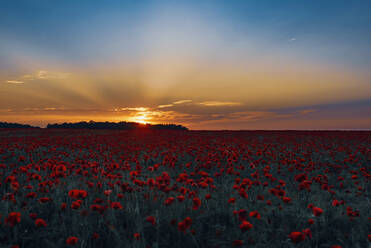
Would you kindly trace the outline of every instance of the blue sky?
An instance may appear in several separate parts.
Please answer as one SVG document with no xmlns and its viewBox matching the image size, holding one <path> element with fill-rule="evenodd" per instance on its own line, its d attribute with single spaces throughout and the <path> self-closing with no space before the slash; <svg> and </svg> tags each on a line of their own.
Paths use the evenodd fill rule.
<svg viewBox="0 0 371 248">
<path fill-rule="evenodd" d="M 195 1 L 92 1 L 2 0 L 0 4 L 0 95 L 3 99 L 0 103 L 0 116 L 2 120 L 11 119 L 43 125 L 46 121 L 73 120 L 90 118 L 129 119 L 135 120 L 136 112 L 123 113 L 111 117 L 109 109 L 143 107 L 148 108 L 147 121 L 165 121 L 168 116 L 173 121 L 181 121 L 195 128 L 216 127 L 236 129 L 252 127 L 251 119 L 244 117 L 235 125 L 228 122 L 230 115 L 243 112 L 248 116 L 257 111 L 268 113 L 290 109 L 310 109 L 316 105 L 317 117 L 313 117 L 313 128 L 320 128 L 315 119 L 323 119 L 321 113 L 332 109 L 337 118 L 332 121 L 338 123 L 343 113 L 339 108 L 325 107 L 349 104 L 347 111 L 352 113 L 356 109 L 362 109 L 360 116 L 355 119 L 354 128 L 368 128 L 371 121 L 361 119 L 371 113 L 368 105 L 371 94 L 370 70 L 371 66 L 371 26 L 371 1 L 225 1 L 217 0 Z M 192 104 L 170 106 L 159 110 L 156 106 L 167 105 L 180 100 L 192 100 Z M 45 119 L 44 123 L 36 123 L 24 109 L 36 109 L 33 114 Z M 215 123 L 208 113 L 218 114 L 225 117 L 225 122 L 219 121 Z M 295 126 L 295 118 L 286 118 L 289 127 Z M 65 109 L 52 113 L 44 113 L 41 109 Z M 219 102 L 213 109 L 203 102 Z M 348 114 L 344 113 L 345 126 L 350 126 Z M 262 118 L 266 126 L 274 122 L 270 119 Z M 86 115 L 71 114 L 79 111 L 92 114 Z M 363 124 L 358 127 L 356 123 L 360 117 Z"/>
</svg>

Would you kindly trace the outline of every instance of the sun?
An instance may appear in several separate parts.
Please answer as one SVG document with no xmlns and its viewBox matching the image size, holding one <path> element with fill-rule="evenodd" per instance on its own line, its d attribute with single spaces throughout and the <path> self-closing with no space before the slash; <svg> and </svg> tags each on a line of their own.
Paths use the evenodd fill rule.
<svg viewBox="0 0 371 248">
<path fill-rule="evenodd" d="M 149 121 L 150 117 L 149 118 L 148 114 L 142 112 L 142 113 L 139 114 L 130 118 L 130 121 L 135 122 L 142 124 L 148 124 L 151 122 Z"/>
</svg>

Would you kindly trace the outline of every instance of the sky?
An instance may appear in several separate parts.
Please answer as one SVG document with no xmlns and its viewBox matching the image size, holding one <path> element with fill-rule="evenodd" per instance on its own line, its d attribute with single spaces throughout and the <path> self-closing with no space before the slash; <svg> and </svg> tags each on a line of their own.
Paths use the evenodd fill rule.
<svg viewBox="0 0 371 248">
<path fill-rule="evenodd" d="M 48 123 L 87 121 L 132 121 L 144 123 L 171 123 L 182 124 L 194 130 L 238 129 L 371 129 L 371 1 L 275 0 L 202 0 L 176 0 L 122 0 L 118 1 L 72 0 L 57 1 L 43 0 L 1 0 L 0 5 L 0 121 L 25 123 L 44 127 Z"/>
</svg>

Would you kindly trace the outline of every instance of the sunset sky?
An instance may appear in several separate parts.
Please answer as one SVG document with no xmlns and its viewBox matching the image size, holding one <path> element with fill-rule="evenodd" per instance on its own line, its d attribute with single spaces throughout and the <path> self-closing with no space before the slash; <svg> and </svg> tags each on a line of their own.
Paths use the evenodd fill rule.
<svg viewBox="0 0 371 248">
<path fill-rule="evenodd" d="M 51 123 L 83 121 L 133 121 L 145 123 L 171 123 L 182 124 L 192 129 L 371 129 L 371 1 L 277 0 L 234 1 L 204 0 L 159 0 L 155 1 L 123 0 L 118 1 L 68 0 L 53 1 L 47 0 L 0 0 L 0 121 L 26 123 L 41 126 Z"/>
</svg>

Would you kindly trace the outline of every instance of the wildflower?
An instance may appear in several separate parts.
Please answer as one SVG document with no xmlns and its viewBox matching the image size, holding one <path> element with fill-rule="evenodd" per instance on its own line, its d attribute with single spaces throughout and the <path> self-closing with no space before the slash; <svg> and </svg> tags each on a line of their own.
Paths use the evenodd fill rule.
<svg viewBox="0 0 371 248">
<path fill-rule="evenodd" d="M 295 231 L 297 232 L 294 232 L 290 233 L 289 237 L 293 243 L 297 243 L 301 242 L 305 240 L 305 234 L 301 232 Z"/>
<path fill-rule="evenodd" d="M 12 227 L 19 223 L 20 223 L 21 219 L 21 213 L 17 212 L 13 212 L 9 213 L 7 218 L 5 218 L 5 223 L 11 226 Z"/>
<path fill-rule="evenodd" d="M 306 229 L 305 229 L 302 231 L 305 235 L 307 237 L 310 239 L 312 238 L 312 231 L 308 228 Z"/>
<path fill-rule="evenodd" d="M 96 240 L 97 239 L 101 236 L 97 233 L 95 231 L 92 236 L 92 239 Z"/>
<path fill-rule="evenodd" d="M 251 217 L 254 217 L 258 219 L 261 219 L 261 216 L 258 211 L 253 211 L 249 213 L 250 218 Z"/>
<path fill-rule="evenodd" d="M 292 199 L 289 197 L 284 197 L 282 198 L 283 202 L 288 203 L 290 203 Z"/>
<path fill-rule="evenodd" d="M 185 232 L 191 225 L 192 223 L 192 219 L 190 217 L 186 217 L 184 220 L 178 223 L 178 230 Z"/>
<path fill-rule="evenodd" d="M 66 203 L 62 203 L 61 206 L 61 210 L 65 210 L 67 205 Z"/>
<path fill-rule="evenodd" d="M 82 201 L 81 200 L 77 200 L 71 203 L 71 208 L 74 209 L 79 209 L 82 203 Z"/>
<path fill-rule="evenodd" d="M 71 198 L 76 199 L 83 199 L 87 197 L 87 192 L 85 190 L 81 190 L 75 189 L 74 190 L 70 190 L 69 193 L 68 193 Z"/>
<path fill-rule="evenodd" d="M 116 209 L 123 209 L 123 207 L 120 202 L 112 202 L 111 204 L 111 208 Z"/>
<path fill-rule="evenodd" d="M 246 221 L 244 221 L 240 224 L 239 228 L 240 226 L 241 231 L 243 231 L 243 232 L 248 230 L 252 228 L 253 226 L 250 222 Z"/>
<path fill-rule="evenodd" d="M 41 197 L 43 198 L 39 198 L 39 202 L 41 203 L 45 203 L 51 201 L 51 199 L 47 197 Z"/>
<path fill-rule="evenodd" d="M 167 207 L 168 206 L 172 204 L 174 202 L 175 198 L 174 197 L 170 197 L 166 199 L 164 203 Z"/>
<path fill-rule="evenodd" d="M 323 213 L 323 210 L 321 208 L 317 207 L 313 207 L 312 210 L 314 215 L 318 217 L 319 216 Z"/>
<path fill-rule="evenodd" d="M 234 240 L 232 243 L 233 246 L 242 246 L 243 244 L 243 240 Z"/>
<path fill-rule="evenodd" d="M 201 201 L 198 197 L 194 197 L 196 198 L 193 198 L 193 210 L 197 210 L 201 205 Z"/>
<path fill-rule="evenodd" d="M 156 223 L 156 218 L 153 216 L 148 216 L 147 218 L 146 216 L 146 221 L 152 224 L 153 225 L 157 224 Z"/>
<path fill-rule="evenodd" d="M 39 218 L 35 220 L 35 225 L 38 227 L 46 227 L 47 225 L 46 221 L 40 218 Z"/>
<path fill-rule="evenodd" d="M 109 196 L 112 192 L 112 190 L 104 190 L 104 194 L 107 196 Z"/>
<path fill-rule="evenodd" d="M 67 245 L 74 245 L 78 243 L 78 238 L 74 236 L 69 236 L 71 237 L 68 237 L 66 241 Z"/>
<path fill-rule="evenodd" d="M 340 201 L 339 201 L 335 199 L 332 201 L 332 206 L 334 206 L 335 207 L 340 205 Z"/>
<path fill-rule="evenodd" d="M 140 238 L 140 234 L 138 233 L 134 233 L 133 236 L 136 240 L 139 240 Z"/>
<path fill-rule="evenodd" d="M 181 202 L 184 201 L 185 198 L 184 195 L 180 195 L 176 197 L 180 203 Z"/>
<path fill-rule="evenodd" d="M 29 216 L 30 218 L 35 219 L 37 216 L 37 214 L 35 213 L 30 213 Z"/>
</svg>

